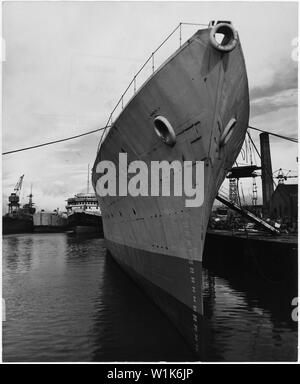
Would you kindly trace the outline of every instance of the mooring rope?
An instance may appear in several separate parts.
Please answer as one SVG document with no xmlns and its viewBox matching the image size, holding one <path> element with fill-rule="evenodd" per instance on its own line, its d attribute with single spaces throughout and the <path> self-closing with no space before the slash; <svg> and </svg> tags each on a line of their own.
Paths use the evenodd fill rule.
<svg viewBox="0 0 300 384">
<path fill-rule="evenodd" d="M 278 137 L 282 139 L 283 139 L 296 143 L 298 143 L 298 139 L 291 137 L 281 135 L 277 134 L 267 131 L 251 126 L 248 126 L 249 129 L 251 129 L 262 132 L 263 133 L 268 133 L 270 135 Z"/>
<path fill-rule="evenodd" d="M 1 155 L 6 155 L 18 152 L 24 151 L 41 147 L 59 143 L 62 142 L 75 139 L 84 136 L 89 135 L 94 133 L 105 129 L 107 127 L 102 127 L 97 129 L 80 134 L 73 136 L 44 143 L 31 146 L 13 150 L 1 153 L 3 154 Z"/>
</svg>

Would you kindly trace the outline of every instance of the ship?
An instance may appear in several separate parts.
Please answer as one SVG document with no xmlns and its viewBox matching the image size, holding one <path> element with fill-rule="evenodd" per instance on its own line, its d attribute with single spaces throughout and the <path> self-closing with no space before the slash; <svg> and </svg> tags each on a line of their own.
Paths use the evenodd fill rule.
<svg viewBox="0 0 300 384">
<path fill-rule="evenodd" d="M 68 229 L 75 233 L 80 234 L 98 234 L 103 236 L 103 231 L 101 211 L 98 200 L 95 193 L 89 193 L 90 187 L 90 167 L 88 164 L 87 179 L 87 189 L 86 193 L 79 193 L 75 195 L 71 198 L 67 199 L 67 203 L 66 207 L 67 211 Z"/>
<path fill-rule="evenodd" d="M 248 126 L 249 116 L 249 94 L 246 67 L 238 32 L 229 21 L 212 21 L 206 28 L 200 29 L 176 50 L 145 82 L 136 92 L 114 120 L 109 118 L 110 126 L 101 138 L 93 167 L 92 182 L 101 207 L 105 240 L 108 251 L 117 262 L 160 308 L 179 330 L 194 352 L 196 358 L 205 360 L 203 348 L 207 325 L 203 311 L 202 282 L 202 256 L 208 222 L 214 200 L 226 175 L 231 168 L 242 146 Z M 154 161 L 180 162 L 189 161 L 194 165 L 199 161 L 204 163 L 204 199 L 201 207 L 186 207 L 185 196 L 126 196 L 104 196 L 99 192 L 98 183 L 103 174 L 97 169 L 102 161 L 109 161 L 117 164 L 120 153 L 127 153 L 128 161 L 141 160 L 148 164 Z M 121 169 L 117 173 L 117 186 L 122 174 Z"/>
<path fill-rule="evenodd" d="M 33 215 L 35 211 L 33 200 L 32 190 L 28 197 L 29 198 L 28 202 L 21 207 L 20 203 L 20 199 L 19 195 L 21 190 L 24 177 L 23 174 L 19 179 L 15 187 L 13 192 L 9 195 L 8 213 L 2 217 L 2 222 L 3 234 L 8 234 L 29 233 L 33 232 Z"/>
<path fill-rule="evenodd" d="M 83 233 L 97 233 L 101 236 L 103 233 L 101 212 L 99 204 L 95 194 L 93 193 L 78 193 L 71 198 L 67 199 L 67 203 L 66 207 L 67 211 L 67 215 L 68 229 L 78 234 Z"/>
</svg>

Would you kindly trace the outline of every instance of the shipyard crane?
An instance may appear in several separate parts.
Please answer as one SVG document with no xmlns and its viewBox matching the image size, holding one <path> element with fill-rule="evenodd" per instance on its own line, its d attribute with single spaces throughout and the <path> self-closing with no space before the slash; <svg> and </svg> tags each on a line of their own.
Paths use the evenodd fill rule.
<svg viewBox="0 0 300 384">
<path fill-rule="evenodd" d="M 266 220 L 249 211 L 244 207 L 242 206 L 239 194 L 239 179 L 253 177 L 252 190 L 253 194 L 252 199 L 252 206 L 257 206 L 257 187 L 255 179 L 258 175 L 262 178 L 263 196 L 263 205 L 264 213 L 267 217 L 269 214 L 269 209 L 270 199 L 275 187 L 276 187 L 275 179 L 278 179 L 278 185 L 282 184 L 290 178 L 296 178 L 299 176 L 292 174 L 292 170 L 283 170 L 282 168 L 272 173 L 272 166 L 271 161 L 269 140 L 268 135 L 273 133 L 262 132 L 260 135 L 260 139 L 261 151 L 259 152 L 249 132 L 247 132 L 247 136 L 244 142 L 244 145 L 240 152 L 242 159 L 247 163 L 242 165 L 235 162 L 236 166 L 231 169 L 226 176 L 229 180 L 229 197 L 222 195 L 220 190 L 216 197 L 221 203 L 263 228 L 274 234 L 278 234 L 281 232 Z M 257 153 L 261 161 L 261 166 L 256 165 L 255 153 Z M 282 138 L 289 140 L 289 138 L 278 136 Z M 248 160 L 250 160 L 250 165 L 248 164 Z M 281 193 L 280 188 L 278 193 Z"/>
<path fill-rule="evenodd" d="M 273 176 L 274 179 L 278 179 L 278 184 L 284 184 L 285 180 L 286 182 L 288 178 L 298 178 L 298 176 L 296 175 L 291 175 L 289 174 L 293 171 L 289 170 L 285 175 L 282 169 L 281 167 L 280 169 L 274 172 L 275 175 L 277 172 L 277 175 Z"/>
<path fill-rule="evenodd" d="M 9 205 L 8 203 L 9 208 L 9 212 L 11 213 L 18 210 L 20 206 L 19 202 L 20 198 L 19 196 L 21 191 L 24 175 L 24 173 L 19 179 L 17 183 L 14 188 L 14 190 L 9 197 Z"/>
</svg>

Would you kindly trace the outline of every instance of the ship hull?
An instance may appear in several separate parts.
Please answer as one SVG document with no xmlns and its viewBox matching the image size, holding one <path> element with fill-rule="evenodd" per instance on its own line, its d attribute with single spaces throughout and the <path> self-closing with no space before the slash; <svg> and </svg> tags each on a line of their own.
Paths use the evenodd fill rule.
<svg viewBox="0 0 300 384">
<path fill-rule="evenodd" d="M 82 212 L 74 212 L 68 216 L 68 228 L 76 233 L 98 233 L 102 235 L 103 235 L 102 217 L 99 215 L 89 214 Z"/>
<path fill-rule="evenodd" d="M 202 305 L 201 289 L 202 281 L 202 263 L 195 261 L 193 264 L 187 263 L 181 258 L 168 255 L 161 257 L 161 253 L 151 252 L 119 244 L 106 240 L 106 245 L 114 259 L 119 265 L 144 291 L 155 303 L 177 328 L 182 335 L 198 354 L 202 359 L 202 353 L 203 337 L 201 337 L 203 325 L 202 308 L 196 311 L 196 306 Z M 191 277 L 195 277 L 195 284 L 191 281 Z M 193 271 L 192 275 L 190 269 L 192 265 Z M 195 289 L 191 290 L 194 285 Z"/>
<path fill-rule="evenodd" d="M 231 52 L 224 54 L 212 47 L 209 42 L 209 30 L 199 31 L 170 58 L 144 85 L 123 110 L 105 138 L 97 155 L 93 170 L 93 184 L 101 207 L 104 231 L 108 249 L 114 258 L 153 299 L 178 328 L 201 360 L 201 348 L 203 336 L 202 271 L 202 256 L 208 220 L 216 194 L 227 173 L 231 168 L 241 148 L 248 124 L 249 114 L 249 99 L 247 78 L 243 56 L 240 44 Z M 97 172 L 97 166 L 101 160 L 108 160 L 117 165 L 118 154 L 126 151 L 129 161 L 142 160 L 150 167 L 153 161 L 181 162 L 190 161 L 194 163 L 201 160 L 204 164 L 204 201 L 200 207 L 186 207 L 186 196 L 120 196 L 102 196 L 97 185 L 100 176 Z M 176 145 L 168 146 L 155 133 L 153 121 L 156 116 L 163 116 L 171 123 L 176 135 Z M 223 141 L 228 124 L 234 118 L 236 122 L 232 134 Z M 117 175 L 117 183 L 121 173 L 120 169 Z"/>
<path fill-rule="evenodd" d="M 33 224 L 32 217 L 26 218 L 17 218 L 5 217 L 5 215 L 2 219 L 2 230 L 4 235 L 7 234 L 14 234 L 29 233 L 33 232 Z"/>
</svg>

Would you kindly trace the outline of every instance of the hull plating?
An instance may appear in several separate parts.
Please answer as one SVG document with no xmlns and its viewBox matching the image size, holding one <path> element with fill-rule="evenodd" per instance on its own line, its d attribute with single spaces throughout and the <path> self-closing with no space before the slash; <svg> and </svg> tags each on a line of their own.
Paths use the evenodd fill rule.
<svg viewBox="0 0 300 384">
<path fill-rule="evenodd" d="M 171 57 L 143 86 L 122 112 L 108 133 L 97 155 L 93 170 L 93 184 L 97 195 L 97 181 L 99 176 L 96 172 L 97 163 L 102 160 L 109 160 L 117 164 L 119 152 L 128 153 L 128 161 L 142 160 L 150 166 L 151 160 L 205 161 L 204 190 L 204 204 L 197 208 L 185 208 L 185 197 L 130 197 L 102 197 L 98 195 L 102 213 L 104 232 L 108 248 L 113 256 L 148 292 L 179 329 L 184 329 L 185 336 L 196 352 L 200 353 L 198 338 L 199 319 L 202 315 L 201 263 L 207 225 L 213 202 L 219 188 L 237 156 L 242 145 L 248 124 L 249 110 L 248 84 L 243 56 L 240 44 L 230 53 L 221 53 L 209 44 L 209 30 L 203 30 L 198 32 Z M 176 145 L 170 148 L 160 140 L 154 130 L 153 120 L 157 115 L 164 116 L 170 122 L 176 134 Z M 231 119 L 237 119 L 232 133 L 225 145 L 220 142 L 226 126 Z M 171 298 L 188 310 L 189 321 L 182 322 L 179 306 L 166 304 L 167 298 Z M 165 300 L 160 300 L 160 295 L 154 294 L 155 289 L 148 289 L 146 282 L 165 294 Z"/>
</svg>

